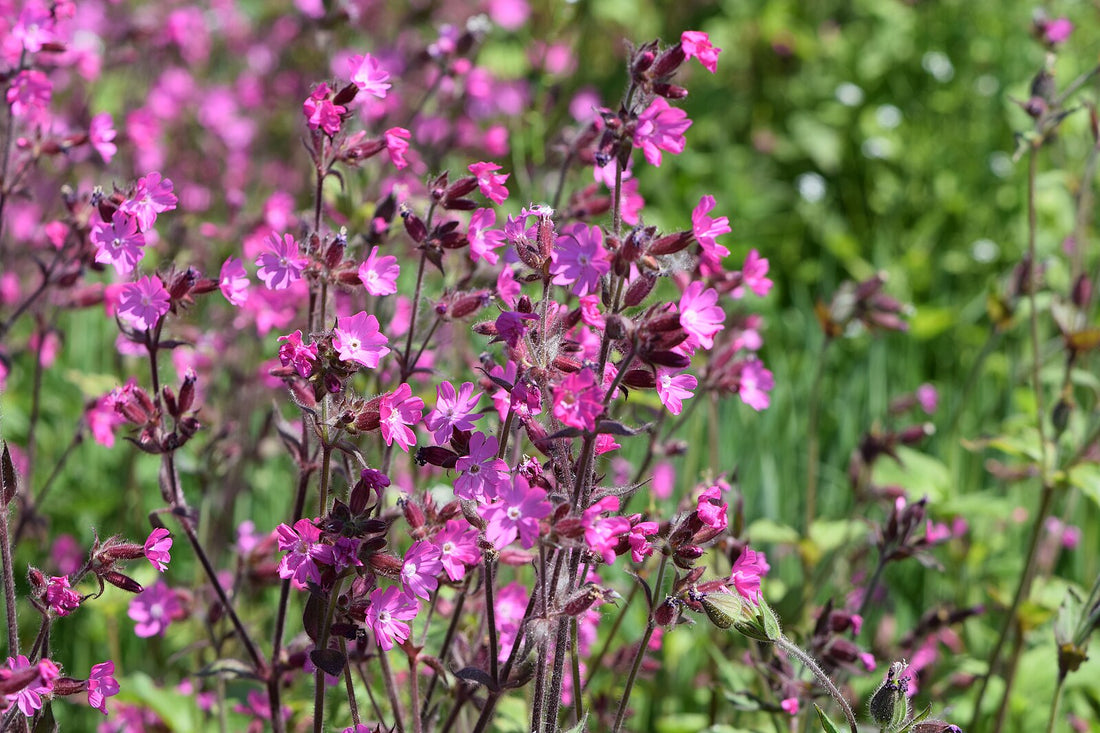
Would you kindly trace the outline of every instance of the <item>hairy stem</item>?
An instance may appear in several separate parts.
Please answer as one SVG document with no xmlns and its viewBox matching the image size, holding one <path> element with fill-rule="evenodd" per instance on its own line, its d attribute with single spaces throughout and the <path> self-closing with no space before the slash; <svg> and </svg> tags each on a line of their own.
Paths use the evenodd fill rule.
<svg viewBox="0 0 1100 733">
<path fill-rule="evenodd" d="M 858 733 L 858 728 L 853 711 L 847 701 L 828 675 L 824 672 L 813 657 L 792 642 L 783 634 L 774 643 L 789 654 L 797 659 L 812 672 L 821 685 L 825 689 L 841 708 L 849 725 L 851 733 Z"/>
<path fill-rule="evenodd" d="M 635 655 L 623 694 L 620 700 L 612 733 L 618 733 L 622 728 L 628 706 L 629 699 L 648 646 L 649 641 L 656 626 L 655 612 L 658 605 L 657 600 L 660 596 L 669 557 L 667 554 L 663 554 L 658 570 L 656 581 L 653 587 L 653 599 L 646 628 Z"/>
</svg>

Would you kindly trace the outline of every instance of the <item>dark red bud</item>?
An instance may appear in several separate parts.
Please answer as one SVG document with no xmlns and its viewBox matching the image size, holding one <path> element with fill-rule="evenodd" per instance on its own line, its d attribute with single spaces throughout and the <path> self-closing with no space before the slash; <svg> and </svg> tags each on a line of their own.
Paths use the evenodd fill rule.
<svg viewBox="0 0 1100 733">
<path fill-rule="evenodd" d="M 660 78 L 674 73 L 686 59 L 686 55 L 680 43 L 665 50 L 656 60 L 651 70 L 651 75 L 655 78 Z"/>
<path fill-rule="evenodd" d="M 629 286 L 624 296 L 624 307 L 634 307 L 641 304 L 650 293 L 654 287 L 657 280 L 655 276 L 649 273 L 644 273 L 632 282 Z"/>
<path fill-rule="evenodd" d="M 403 511 L 404 516 L 410 527 L 414 530 L 424 526 L 426 520 L 423 509 L 413 501 L 409 500 L 404 502 Z"/>
<path fill-rule="evenodd" d="M 180 414 L 175 393 L 170 386 L 166 385 L 162 388 L 162 397 L 165 403 L 168 414 L 175 418 Z"/>
<path fill-rule="evenodd" d="M 653 92 L 658 95 L 665 98 L 674 100 L 686 98 L 688 95 L 688 90 L 683 87 L 669 83 L 655 83 L 653 86 Z"/>
<path fill-rule="evenodd" d="M 336 94 L 333 98 L 333 104 L 346 107 L 350 102 L 354 100 L 358 93 L 359 89 L 354 83 L 349 83 Z"/>
<path fill-rule="evenodd" d="M 138 582 L 127 576 L 119 572 L 111 570 L 101 574 L 102 580 L 115 586 L 125 591 L 137 594 L 143 592 L 144 588 Z"/>
<path fill-rule="evenodd" d="M 643 369 L 630 369 L 624 376 L 622 383 L 626 386 L 635 388 L 648 389 L 655 388 L 655 378 L 651 371 Z"/>
<path fill-rule="evenodd" d="M 418 244 L 422 244 L 426 241 L 428 232 L 426 226 L 422 220 L 410 211 L 402 210 L 402 216 L 406 230 L 411 238 Z"/>
</svg>

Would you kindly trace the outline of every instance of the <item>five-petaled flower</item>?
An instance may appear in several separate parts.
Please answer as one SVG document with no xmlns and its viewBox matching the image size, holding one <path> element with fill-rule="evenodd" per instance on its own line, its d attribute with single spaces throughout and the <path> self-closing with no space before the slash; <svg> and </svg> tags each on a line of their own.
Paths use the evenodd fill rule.
<svg viewBox="0 0 1100 733">
<path fill-rule="evenodd" d="M 704 289 L 704 283 L 695 280 L 687 285 L 679 303 L 680 323 L 689 338 L 682 345 L 691 350 L 698 347 L 709 349 L 713 347 L 713 338 L 723 327 L 725 312 L 717 305 L 718 293 L 712 288 Z"/>
<path fill-rule="evenodd" d="M 267 239 L 268 249 L 257 257 L 255 263 L 259 267 L 258 276 L 269 290 L 284 290 L 301 278 L 308 260 L 300 254 L 299 247 L 292 235 L 286 233 L 281 239 L 273 232 Z"/>
<path fill-rule="evenodd" d="M 389 295 L 397 292 L 397 279 L 400 273 L 400 268 L 394 255 L 378 256 L 378 249 L 376 245 L 358 269 L 358 275 L 367 292 L 375 296 Z"/>
<path fill-rule="evenodd" d="M 430 593 L 438 587 L 438 575 L 443 569 L 440 549 L 432 543 L 425 541 L 417 541 L 412 544 L 405 555 L 400 573 L 402 585 L 406 593 L 426 600 L 430 598 Z"/>
<path fill-rule="evenodd" d="M 508 198 L 508 192 L 505 183 L 510 174 L 496 174 L 495 171 L 500 170 L 502 166 L 489 162 L 478 162 L 468 166 L 468 170 L 476 176 L 479 188 L 482 194 L 496 204 L 501 204 Z"/>
<path fill-rule="evenodd" d="M 595 377 L 590 369 L 586 368 L 566 376 L 553 390 L 553 415 L 565 425 L 590 431 L 595 429 L 596 419 L 603 410 L 603 391 L 596 383 Z"/>
<path fill-rule="evenodd" d="M 366 611 L 366 622 L 373 632 L 379 649 L 386 652 L 393 647 L 395 642 L 400 643 L 409 639 L 410 627 L 406 622 L 415 618 L 419 609 L 418 602 L 395 586 L 391 586 L 385 589 L 377 588 L 370 593 L 370 604 Z"/>
<path fill-rule="evenodd" d="M 481 396 L 480 392 L 474 393 L 475 385 L 470 382 L 463 383 L 457 391 L 450 381 L 442 381 L 437 388 L 437 406 L 425 417 L 425 425 L 432 433 L 436 444 L 441 445 L 450 440 L 454 430 L 469 431 L 474 429 L 474 422 L 482 417 L 482 413 L 473 413 Z"/>
<path fill-rule="evenodd" d="M 118 313 L 119 317 L 134 327 L 147 331 L 153 329 L 159 320 L 170 310 L 170 296 L 158 276 L 144 276 L 135 282 L 124 284 L 119 297 Z"/>
<path fill-rule="evenodd" d="M 381 358 L 391 351 L 386 345 L 388 341 L 387 337 L 380 333 L 378 319 L 372 314 L 367 314 L 364 310 L 352 316 L 338 318 L 332 342 L 342 361 L 357 363 L 371 369 L 377 368 Z"/>
<path fill-rule="evenodd" d="M 603 234 L 598 226 L 589 227 L 581 223 L 576 223 L 566 227 L 558 238 L 552 255 L 553 261 L 551 272 L 555 276 L 553 280 L 554 284 L 563 286 L 572 285 L 572 293 L 581 296 L 597 291 L 601 277 L 610 271 L 611 263 L 607 253 L 603 246 Z"/>
<path fill-rule="evenodd" d="M 93 224 L 90 238 L 96 248 L 95 262 L 102 264 L 111 264 L 120 275 L 126 275 L 133 271 L 136 265 L 144 256 L 145 238 L 140 229 L 138 218 L 119 208 L 113 213 L 111 222 L 98 221 Z"/>
<path fill-rule="evenodd" d="M 177 208 L 178 199 L 173 192 L 173 182 L 169 179 L 164 179 L 159 172 L 153 171 L 138 180 L 132 196 L 121 204 L 120 210 L 136 217 L 143 232 L 149 231 L 154 225 L 158 214 Z"/>
<path fill-rule="evenodd" d="M 391 86 L 389 82 L 389 74 L 381 65 L 378 60 L 369 54 L 353 55 L 348 60 L 350 71 L 350 80 L 356 85 L 360 92 L 368 93 L 380 99 L 385 98 L 388 90 Z"/>
<path fill-rule="evenodd" d="M 388 446 L 396 442 L 406 453 L 416 442 L 416 436 L 410 426 L 414 426 L 421 420 L 424 403 L 419 397 L 412 396 L 411 388 L 407 383 L 403 383 L 394 391 L 383 396 L 379 406 L 380 427 L 383 438 Z"/>
<path fill-rule="evenodd" d="M 102 663 L 94 665 L 90 671 L 88 682 L 88 702 L 91 707 L 99 710 L 105 715 L 109 714 L 106 707 L 106 698 L 116 695 L 120 690 L 119 684 L 114 677 L 115 666 L 112 660 L 108 660 Z"/>
<path fill-rule="evenodd" d="M 499 499 L 491 505 L 481 508 L 480 512 L 487 524 L 485 536 L 499 551 L 519 538 L 524 549 L 533 547 L 538 537 L 540 520 L 549 515 L 552 509 L 551 505 L 546 499 L 546 492 L 538 488 L 531 488 L 526 478 L 518 475 L 499 492 Z"/>
<path fill-rule="evenodd" d="M 683 152 L 686 145 L 684 134 L 692 123 L 684 110 L 671 107 L 664 98 L 659 96 L 639 115 L 633 137 L 633 146 L 642 148 L 645 158 L 651 165 L 660 166 L 662 159 L 662 151 L 678 154 Z"/>
<path fill-rule="evenodd" d="M 479 432 L 473 432 L 470 437 L 468 454 L 458 459 L 455 468 L 460 474 L 454 484 L 454 494 L 461 499 L 476 500 L 486 503 L 497 497 L 499 487 L 506 485 L 509 479 L 507 462 L 497 457 L 499 447 L 498 438 Z"/>
<path fill-rule="evenodd" d="M 145 638 L 157 635 L 163 635 L 173 620 L 181 615 L 183 610 L 177 595 L 163 580 L 159 580 L 156 584 L 145 589 L 131 600 L 128 611 L 129 617 L 136 622 L 135 633 L 138 637 Z"/>
</svg>

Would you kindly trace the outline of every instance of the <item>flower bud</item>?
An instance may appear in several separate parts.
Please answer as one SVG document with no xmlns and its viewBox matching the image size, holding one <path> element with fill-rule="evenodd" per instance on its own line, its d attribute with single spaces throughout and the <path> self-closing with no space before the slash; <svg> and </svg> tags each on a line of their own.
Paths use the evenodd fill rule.
<svg viewBox="0 0 1100 733">
<path fill-rule="evenodd" d="M 869 707 L 871 716 L 876 724 L 888 731 L 894 731 L 900 729 L 909 718 L 909 702 L 907 692 L 907 680 L 901 676 L 907 666 L 902 662 L 894 662 L 891 666 L 884 681 L 872 696 Z"/>
<path fill-rule="evenodd" d="M 113 585 L 123 590 L 136 594 L 143 592 L 144 588 L 138 582 L 127 576 L 119 572 L 111 570 L 101 574 L 100 578 L 104 581 Z"/>
<path fill-rule="evenodd" d="M 657 280 L 656 276 L 646 272 L 632 282 L 628 287 L 624 296 L 624 307 L 633 307 L 641 304 L 654 288 Z"/>
</svg>

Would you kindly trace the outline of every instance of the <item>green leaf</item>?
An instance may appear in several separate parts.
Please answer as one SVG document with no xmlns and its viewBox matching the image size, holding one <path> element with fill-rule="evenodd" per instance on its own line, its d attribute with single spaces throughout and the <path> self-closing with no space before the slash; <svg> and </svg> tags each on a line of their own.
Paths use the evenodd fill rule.
<svg viewBox="0 0 1100 733">
<path fill-rule="evenodd" d="M 777 616 L 768 604 L 761 598 L 759 604 L 758 618 L 761 620 L 765 633 L 771 641 L 778 640 L 781 635 L 781 628 Z"/>
<path fill-rule="evenodd" d="M 950 497 L 952 482 L 950 472 L 941 461 L 907 447 L 899 446 L 896 450 L 901 462 L 885 459 L 876 462 L 872 482 L 879 486 L 898 485 L 904 487 L 909 495 L 917 497 L 928 496 L 933 505 Z"/>
<path fill-rule="evenodd" d="M 840 733 L 840 729 L 824 712 L 819 706 L 815 704 L 815 708 L 817 712 L 819 720 L 825 733 Z"/>
<path fill-rule="evenodd" d="M 791 526 L 779 523 L 769 519 L 758 519 L 750 524 L 745 532 L 745 536 L 751 538 L 754 544 L 796 544 L 800 538 L 799 532 Z"/>
<path fill-rule="evenodd" d="M 587 726 L 588 715 L 587 710 L 580 721 L 574 726 L 566 731 L 564 733 L 585 733 Z"/>
</svg>

